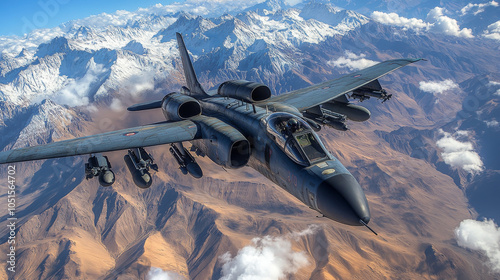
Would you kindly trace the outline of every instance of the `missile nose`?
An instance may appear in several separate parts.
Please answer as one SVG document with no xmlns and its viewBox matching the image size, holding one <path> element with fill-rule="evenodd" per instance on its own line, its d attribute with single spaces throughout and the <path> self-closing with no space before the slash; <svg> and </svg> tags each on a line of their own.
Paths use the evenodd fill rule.
<svg viewBox="0 0 500 280">
<path fill-rule="evenodd" d="M 320 212 L 327 217 L 338 222 L 350 225 L 358 226 L 362 226 L 361 220 L 367 224 L 370 220 L 370 212 L 366 198 L 366 197 L 360 185 L 351 174 L 339 174 L 326 179 L 319 185 L 317 193 L 317 202 Z"/>
<path fill-rule="evenodd" d="M 188 163 L 186 167 L 188 172 L 195 178 L 199 179 L 200 178 L 204 175 L 203 174 L 201 167 L 195 162 L 192 161 Z"/>
<path fill-rule="evenodd" d="M 106 171 L 102 173 L 99 177 L 99 181 L 102 186 L 105 187 L 111 186 L 115 181 L 115 177 L 114 173 L 110 170 L 106 170 Z"/>
<path fill-rule="evenodd" d="M 149 173 L 144 173 L 141 177 L 142 179 L 146 184 L 150 182 L 151 181 L 151 177 Z"/>
</svg>

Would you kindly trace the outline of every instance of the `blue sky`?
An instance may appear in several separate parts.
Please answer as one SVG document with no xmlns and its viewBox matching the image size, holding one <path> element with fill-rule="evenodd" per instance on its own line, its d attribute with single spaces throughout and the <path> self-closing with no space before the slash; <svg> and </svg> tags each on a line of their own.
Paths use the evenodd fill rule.
<svg viewBox="0 0 500 280">
<path fill-rule="evenodd" d="M 51 28 L 73 19 L 78 19 L 93 15 L 99 14 L 104 12 L 108 13 L 112 13 L 118 10 L 123 10 L 134 11 L 141 7 L 148 7 L 158 3 L 165 5 L 174 2 L 174 0 L 142 0 L 144 1 L 124 0 L 117 1 L 115 0 L 88 0 L 84 1 L 78 0 L 25 0 L 11 1 L 5 0 L 0 2 L 0 36 L 5 35 L 22 35 L 34 29 L 43 28 Z M 183 2 L 182 0 L 178 0 L 175 2 Z"/>
</svg>

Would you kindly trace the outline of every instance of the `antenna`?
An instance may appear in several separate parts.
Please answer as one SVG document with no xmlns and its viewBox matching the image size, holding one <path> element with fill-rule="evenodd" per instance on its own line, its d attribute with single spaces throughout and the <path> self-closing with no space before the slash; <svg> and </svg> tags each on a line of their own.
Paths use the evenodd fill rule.
<svg viewBox="0 0 500 280">
<path fill-rule="evenodd" d="M 366 227 L 373 233 L 376 235 L 379 235 L 371 228 L 361 219 L 360 218 L 359 222 Z"/>
</svg>

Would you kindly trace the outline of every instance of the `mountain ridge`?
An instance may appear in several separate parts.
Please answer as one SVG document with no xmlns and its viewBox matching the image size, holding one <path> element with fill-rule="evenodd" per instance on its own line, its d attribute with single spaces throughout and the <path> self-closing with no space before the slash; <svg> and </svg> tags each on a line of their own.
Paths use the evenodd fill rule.
<svg viewBox="0 0 500 280">
<path fill-rule="evenodd" d="M 282 239 L 291 244 L 292 252 L 304 252 L 309 262 L 295 273 L 295 279 L 370 278 L 440 279 L 445 278 L 494 279 L 482 256 L 460 247 L 455 239 L 454 230 L 462 220 L 493 215 L 495 205 L 475 206 L 488 195 L 492 196 L 498 172 L 491 141 L 499 133 L 492 120 L 499 120 L 496 92 L 500 70 L 490 61 L 499 60 L 494 41 L 423 33 L 378 23 L 360 14 L 332 6 L 330 2 L 283 8 L 283 1 L 274 1 L 269 9 L 256 9 L 210 17 L 188 14 L 143 14 L 121 26 L 111 26 L 103 30 L 74 23 L 68 32 L 34 48 L 26 47 L 14 56 L 3 54 L 0 63 L 0 93 L 2 149 L 33 145 L 164 120 L 160 111 L 129 114 L 123 108 L 146 99 L 158 100 L 167 92 L 178 90 L 183 83 L 180 61 L 174 35 L 176 30 L 183 33 L 201 83 L 208 89 L 227 79 L 247 79 L 266 83 L 278 94 L 337 77 L 369 63 L 400 57 L 424 57 L 429 60 L 401 69 L 379 81 L 394 96 L 389 102 L 365 101 L 360 104 L 370 109 L 373 117 L 366 123 L 349 123 L 351 130 L 346 133 L 325 128 L 319 132 L 327 147 L 354 175 L 366 192 L 374 218 L 370 224 L 382 237 L 376 238 L 364 228 L 350 227 L 318 218 L 316 213 L 248 167 L 227 172 L 204 157 L 196 158 L 207 175 L 199 181 L 182 175 L 164 146 L 148 148 L 161 168 L 151 189 L 141 191 L 135 187 L 123 162 L 123 152 L 107 153 L 118 181 L 110 188 L 99 187 L 96 181 L 84 180 L 83 165 L 87 157 L 76 157 L 17 164 L 18 204 L 18 277 L 59 278 L 146 279 L 153 266 L 190 279 L 218 279 L 225 276 L 223 255 L 229 252 L 233 261 L 246 248 L 255 248 L 254 238 Z M 474 174 L 448 164 L 437 142 L 448 133 L 452 138 L 457 131 L 469 131 L 466 141 L 478 152 L 486 165 L 484 173 Z M 423 91 L 420 81 L 453 80 L 458 87 L 440 93 Z M 0 249 L 7 251 L 5 215 L 0 216 Z M 310 228 L 311 224 L 318 228 L 296 239 L 287 237 Z M 472 111 L 467 105 L 471 97 L 480 101 Z M 327 24 L 324 13 L 338 17 Z M 0 166 L 0 173 L 6 174 L 6 166 Z M 0 277 L 8 276 L 3 268 Z"/>
</svg>

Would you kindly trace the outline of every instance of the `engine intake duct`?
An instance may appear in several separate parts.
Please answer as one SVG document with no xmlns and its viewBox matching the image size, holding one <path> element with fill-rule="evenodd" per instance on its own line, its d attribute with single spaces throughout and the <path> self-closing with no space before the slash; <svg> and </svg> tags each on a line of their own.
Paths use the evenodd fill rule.
<svg viewBox="0 0 500 280">
<path fill-rule="evenodd" d="M 202 112 L 202 108 L 200 103 L 195 98 L 185 95 L 181 93 L 174 92 L 167 95 L 163 98 L 162 105 L 162 109 L 165 116 L 167 120 L 178 121 L 188 119 L 200 115 Z"/>
<path fill-rule="evenodd" d="M 269 99 L 271 96 L 271 92 L 269 88 L 265 85 L 259 83 L 242 80 L 230 80 L 232 81 L 227 81 L 221 84 L 218 89 L 218 94 L 222 96 L 230 97 L 252 103 L 263 101 Z"/>
<path fill-rule="evenodd" d="M 224 167 L 233 169 L 240 168 L 246 165 L 250 158 L 251 151 L 249 141 L 238 130 L 226 123 L 214 117 L 205 117 L 197 122 L 200 126 L 203 139 L 195 140 L 195 145 L 215 163 Z"/>
</svg>

